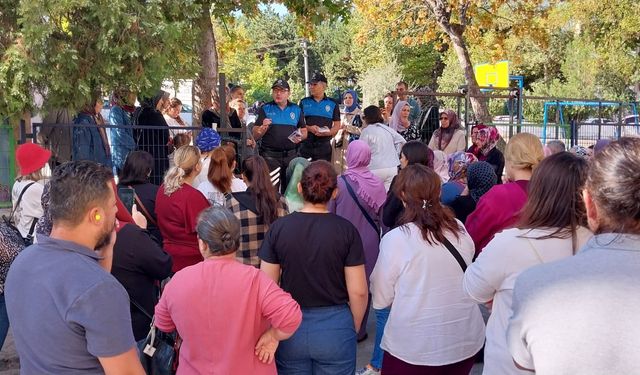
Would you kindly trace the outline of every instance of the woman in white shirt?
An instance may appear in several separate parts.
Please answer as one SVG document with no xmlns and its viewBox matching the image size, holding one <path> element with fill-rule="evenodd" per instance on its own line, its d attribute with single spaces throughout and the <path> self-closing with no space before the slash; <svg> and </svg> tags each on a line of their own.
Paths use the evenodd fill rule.
<svg viewBox="0 0 640 375">
<path fill-rule="evenodd" d="M 370 106 L 364 109 L 363 114 L 364 129 L 361 131 L 360 139 L 368 144 L 371 150 L 371 160 L 369 167 L 372 173 L 383 180 L 387 192 L 394 177 L 397 173 L 397 167 L 400 163 L 399 156 L 402 146 L 406 141 L 402 136 L 388 126 L 383 124 L 380 108 L 376 106 Z"/>
<path fill-rule="evenodd" d="M 428 145 L 433 150 L 439 150 L 448 155 L 452 154 L 458 151 L 466 151 L 466 142 L 464 130 L 460 129 L 461 127 L 460 121 L 456 113 L 452 110 L 446 110 L 441 113 L 439 118 L 440 122 L 440 127 L 435 130 Z"/>
<path fill-rule="evenodd" d="M 11 218 L 23 238 L 29 242 L 32 241 L 33 236 L 37 222 L 43 215 L 43 210 L 41 200 L 44 186 L 42 170 L 51 156 L 51 152 L 36 144 L 32 143 L 26 143 L 17 147 L 16 152 L 16 162 L 19 168 L 19 172 L 20 176 L 17 178 L 12 190 L 12 198 L 13 208 Z"/>
<path fill-rule="evenodd" d="M 243 180 L 238 178 L 233 175 L 233 171 L 236 166 L 236 154 L 232 145 L 227 144 L 213 150 L 209 158 L 210 164 L 207 173 L 207 181 L 202 182 L 196 187 L 209 201 L 211 205 L 215 205 L 224 206 L 227 194 L 234 192 L 239 192 L 246 191 L 247 187 Z"/>
<path fill-rule="evenodd" d="M 188 126 L 180 116 L 182 108 L 182 102 L 177 98 L 170 98 L 169 105 L 165 111 L 164 110 L 163 116 L 168 126 L 171 127 L 169 131 L 172 138 L 181 133 L 191 133 L 191 131 L 186 129 L 180 129 L 180 127 L 186 127 Z"/>
<path fill-rule="evenodd" d="M 406 207 L 401 218 L 403 225 L 389 232 L 382 238 L 379 257 L 371 277 L 371 286 L 374 310 L 392 306 L 385 328 L 381 346 L 385 352 L 382 365 L 382 373 L 386 375 L 429 374 L 433 373 L 462 374 L 467 375 L 473 366 L 474 356 L 481 348 L 484 342 L 484 325 L 478 305 L 464 294 L 462 289 L 463 267 L 470 263 L 474 254 L 473 242 L 461 223 L 455 219 L 451 211 L 440 205 L 440 178 L 433 170 L 423 165 L 409 165 L 400 172 L 394 188 Z M 458 254 L 459 260 L 452 253 Z"/>
<path fill-rule="evenodd" d="M 488 375 L 527 374 L 531 372 L 517 369 L 507 348 L 506 333 L 509 318 L 512 314 L 512 292 L 516 278 L 523 271 L 533 266 L 554 261 L 571 256 L 586 243 L 592 234 L 587 228 L 585 209 L 581 194 L 586 180 L 588 167 L 586 160 L 566 152 L 561 152 L 544 159 L 535 170 L 529 185 L 529 198 L 523 210 L 521 220 L 515 228 L 505 230 L 497 234 L 465 273 L 463 285 L 466 294 L 479 303 L 493 302 L 491 315 L 487 324 L 485 353 L 483 373 Z"/>
</svg>

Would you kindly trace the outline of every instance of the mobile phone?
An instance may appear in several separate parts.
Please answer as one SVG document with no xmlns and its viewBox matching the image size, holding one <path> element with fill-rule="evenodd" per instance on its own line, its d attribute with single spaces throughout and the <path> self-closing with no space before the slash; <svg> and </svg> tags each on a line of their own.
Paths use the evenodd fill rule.
<svg viewBox="0 0 640 375">
<path fill-rule="evenodd" d="M 384 100 L 379 100 L 378 105 L 380 108 L 384 108 L 385 107 L 384 102 Z"/>
<path fill-rule="evenodd" d="M 123 204 L 129 212 L 130 214 L 132 211 L 132 207 L 135 201 L 134 196 L 135 192 L 133 188 L 125 187 L 119 187 L 118 190 L 118 195 Z"/>
</svg>

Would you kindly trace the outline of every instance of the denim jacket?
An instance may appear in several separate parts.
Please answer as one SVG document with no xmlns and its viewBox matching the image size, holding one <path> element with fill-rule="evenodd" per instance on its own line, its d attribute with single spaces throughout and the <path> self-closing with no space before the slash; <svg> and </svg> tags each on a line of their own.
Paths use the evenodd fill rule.
<svg viewBox="0 0 640 375">
<path fill-rule="evenodd" d="M 123 168 L 126 158 L 129 152 L 136 150 L 136 144 L 133 135 L 131 119 L 130 115 L 119 106 L 113 106 L 110 111 L 108 118 L 109 125 L 116 125 L 120 127 L 116 128 L 109 128 L 112 158 L 114 166 L 119 170 Z"/>
<path fill-rule="evenodd" d="M 95 125 L 93 126 L 75 126 L 73 129 L 73 160 L 92 160 L 102 164 L 111 169 L 112 165 L 111 159 L 107 153 L 103 140 L 98 130 L 95 126 L 96 124 L 95 120 L 91 115 L 84 113 L 79 113 L 74 120 L 74 124 L 79 125 Z"/>
</svg>

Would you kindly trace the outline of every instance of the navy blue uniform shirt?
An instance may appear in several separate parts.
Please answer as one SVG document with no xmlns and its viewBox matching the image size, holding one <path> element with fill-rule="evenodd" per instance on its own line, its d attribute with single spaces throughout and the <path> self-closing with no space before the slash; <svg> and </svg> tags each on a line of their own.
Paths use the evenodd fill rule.
<svg viewBox="0 0 640 375">
<path fill-rule="evenodd" d="M 271 119 L 272 123 L 261 139 L 262 147 L 282 151 L 294 150 L 298 146 L 287 138 L 297 129 L 306 127 L 302 109 L 294 103 L 288 102 L 286 107 L 282 110 L 273 100 L 262 106 L 259 111 L 258 118 L 256 119 L 255 126 L 261 126 L 265 118 Z"/>
<path fill-rule="evenodd" d="M 340 121 L 340 112 L 338 103 L 325 95 L 323 99 L 319 101 L 315 100 L 312 96 L 303 98 L 300 102 L 300 106 L 304 112 L 305 122 L 310 125 L 316 125 L 320 127 L 327 127 L 331 129 L 334 121 Z M 320 141 L 329 141 L 332 137 L 318 137 L 313 134 L 309 133 L 305 142 L 314 143 Z"/>
</svg>

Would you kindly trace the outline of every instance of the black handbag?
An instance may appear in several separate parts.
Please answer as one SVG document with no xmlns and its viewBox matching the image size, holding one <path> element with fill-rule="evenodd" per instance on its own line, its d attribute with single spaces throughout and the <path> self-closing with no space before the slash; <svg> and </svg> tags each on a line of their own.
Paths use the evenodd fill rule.
<svg viewBox="0 0 640 375">
<path fill-rule="evenodd" d="M 130 298 L 132 304 L 151 320 L 150 330 L 146 338 L 137 342 L 140 361 L 147 375 L 175 375 L 177 370 L 179 351 L 181 340 L 177 333 L 166 333 L 161 331 L 154 326 L 154 318 L 145 309 L 132 299 Z"/>
</svg>

